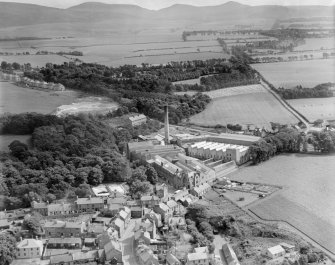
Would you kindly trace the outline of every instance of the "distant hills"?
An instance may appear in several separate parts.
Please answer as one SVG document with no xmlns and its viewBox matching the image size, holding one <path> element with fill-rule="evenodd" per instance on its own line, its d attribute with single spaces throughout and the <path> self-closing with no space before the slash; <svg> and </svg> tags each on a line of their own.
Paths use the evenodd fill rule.
<svg viewBox="0 0 335 265">
<path fill-rule="evenodd" d="M 95 2 L 88 2 L 65 9 L 54 8 L 37 5 L 16 3 L 0 2 L 0 28 L 53 23 L 85 23 L 105 21 L 120 23 L 123 21 L 132 22 L 136 24 L 144 22 L 146 23 L 163 24 L 173 20 L 177 25 L 180 20 L 180 26 L 187 24 L 206 22 L 207 23 L 216 23 L 222 21 L 239 21 L 268 20 L 273 22 L 277 19 L 286 19 L 298 17 L 312 17 L 335 16 L 335 6 L 287 6 L 269 5 L 255 6 L 243 5 L 236 2 L 230 2 L 217 6 L 210 6 L 198 7 L 178 4 L 170 7 L 155 11 L 150 10 L 133 5 L 111 4 L 107 4 Z"/>
</svg>

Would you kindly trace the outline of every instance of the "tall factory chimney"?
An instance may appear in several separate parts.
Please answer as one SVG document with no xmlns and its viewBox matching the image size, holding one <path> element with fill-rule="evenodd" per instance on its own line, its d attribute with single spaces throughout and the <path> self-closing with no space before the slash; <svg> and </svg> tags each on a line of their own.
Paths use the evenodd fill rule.
<svg viewBox="0 0 335 265">
<path fill-rule="evenodd" d="M 164 114 L 165 118 L 164 116 L 165 126 L 165 143 L 167 146 L 170 142 L 169 141 L 170 136 L 169 138 L 169 124 L 168 109 L 168 105 L 167 105 L 165 106 L 164 107 Z"/>
</svg>

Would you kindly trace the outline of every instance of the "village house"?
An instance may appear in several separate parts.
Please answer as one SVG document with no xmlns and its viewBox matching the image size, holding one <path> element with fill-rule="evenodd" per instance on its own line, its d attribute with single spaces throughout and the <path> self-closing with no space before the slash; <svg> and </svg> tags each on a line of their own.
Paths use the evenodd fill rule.
<svg viewBox="0 0 335 265">
<path fill-rule="evenodd" d="M 140 199 L 142 207 L 151 208 L 152 208 L 156 205 L 160 203 L 160 200 L 157 196 L 153 195 L 148 195 L 146 196 L 142 196 Z"/>
<path fill-rule="evenodd" d="M 169 220 L 168 225 L 170 230 L 178 229 L 183 230 L 187 229 L 185 228 L 187 227 L 185 218 L 182 216 L 178 216 L 174 217 L 171 217 Z"/>
<path fill-rule="evenodd" d="M 227 243 L 224 243 L 222 247 L 222 252 L 228 264 L 229 265 L 240 265 L 240 264 L 236 255 L 234 251 L 231 246 Z"/>
<path fill-rule="evenodd" d="M 149 245 L 151 244 L 151 240 L 150 233 L 146 231 L 140 230 L 139 230 L 134 233 L 134 241 L 136 245 L 142 245 L 140 244 Z"/>
<path fill-rule="evenodd" d="M 43 248 L 43 244 L 41 240 L 33 239 L 24 239 L 23 241 L 21 237 L 21 241 L 17 243 L 17 256 L 16 254 L 17 259 L 26 259 L 39 258 L 42 256 Z"/>
<path fill-rule="evenodd" d="M 153 222 L 148 219 L 146 219 L 140 223 L 136 223 L 134 230 L 134 231 L 138 231 L 140 230 L 145 232 L 149 232 L 151 240 L 152 239 L 156 239 L 157 235 L 156 227 L 155 222 Z"/>
<path fill-rule="evenodd" d="M 46 238 L 53 237 L 80 237 L 84 234 L 86 227 L 85 223 L 83 222 L 67 222 L 56 220 L 52 220 L 54 221 L 47 221 L 44 226 L 45 234 Z"/>
<path fill-rule="evenodd" d="M 172 196 L 172 200 L 173 198 L 177 203 L 180 200 L 187 198 L 189 194 L 189 191 L 185 188 L 181 190 L 177 190 Z"/>
<path fill-rule="evenodd" d="M 162 221 L 166 224 L 168 223 L 169 217 L 170 219 L 173 215 L 173 211 L 164 203 L 160 203 L 154 207 L 154 211 L 162 216 Z"/>
<path fill-rule="evenodd" d="M 150 248 L 144 245 L 140 245 L 137 249 L 136 252 L 140 265 L 158 265 L 159 263 L 157 256 L 156 256 Z"/>
<path fill-rule="evenodd" d="M 71 238 L 65 237 L 67 238 L 51 238 L 47 239 L 47 246 L 49 249 L 53 248 L 58 249 L 56 248 L 72 249 L 81 248 L 82 246 L 82 240 L 81 238 L 69 237 Z"/>
<path fill-rule="evenodd" d="M 98 223 L 90 223 L 87 228 L 87 232 L 86 237 L 90 237 L 95 238 L 99 235 L 103 233 L 103 232 L 107 230 L 107 228 L 104 224 Z"/>
<path fill-rule="evenodd" d="M 119 217 L 124 223 L 125 228 L 127 227 L 130 221 L 131 217 L 131 213 L 129 208 L 127 207 L 124 207 L 128 209 L 126 210 L 121 210 L 119 213 Z M 129 209 L 129 212 L 128 210 Z"/>
<path fill-rule="evenodd" d="M 189 253 L 187 254 L 186 265 L 209 265 L 209 260 L 208 253 L 198 252 L 194 253 Z"/>
<path fill-rule="evenodd" d="M 166 256 L 166 263 L 169 265 L 181 265 L 181 264 L 180 260 L 176 257 L 169 251 Z"/>
<path fill-rule="evenodd" d="M 173 215 L 177 210 L 178 206 L 178 203 L 174 200 L 170 200 L 166 202 L 166 204 L 171 210 Z"/>
<path fill-rule="evenodd" d="M 84 247 L 87 248 L 95 248 L 96 244 L 96 238 L 93 238 L 88 237 L 84 238 Z"/>
<path fill-rule="evenodd" d="M 120 238 L 122 237 L 124 233 L 125 225 L 123 220 L 119 218 L 116 218 L 116 219 L 112 221 L 111 226 L 113 228 L 118 232 L 118 237 Z"/>
<path fill-rule="evenodd" d="M 130 208 L 131 212 L 131 218 L 142 218 L 143 214 L 143 208 L 140 206 L 134 206 Z"/>
<path fill-rule="evenodd" d="M 32 211 L 37 212 L 44 216 L 58 216 L 71 215 L 76 213 L 77 212 L 76 207 L 74 204 L 70 203 L 53 203 L 51 204 L 43 202 L 38 202 L 34 201 L 31 203 L 32 209 Z"/>
<path fill-rule="evenodd" d="M 104 209 L 105 204 L 104 202 L 104 198 L 100 197 L 93 197 L 89 196 L 88 198 L 77 198 L 76 202 L 78 212 L 93 212 L 100 211 L 103 209 Z"/>
<path fill-rule="evenodd" d="M 150 209 L 150 210 L 145 213 L 144 215 L 144 219 L 148 219 L 152 222 L 154 222 L 157 228 L 158 228 L 163 226 L 162 221 L 161 215 L 157 213 Z"/>
<path fill-rule="evenodd" d="M 195 188 L 191 189 L 190 193 L 195 196 L 200 198 L 205 195 L 209 190 L 210 192 L 211 187 L 208 183 L 204 183 L 200 185 L 197 187 L 193 187 Z"/>
<path fill-rule="evenodd" d="M 104 258 L 105 263 L 112 264 L 122 264 L 123 262 L 123 251 L 122 244 L 113 240 L 110 241 L 110 242 L 105 245 L 104 244 L 103 250 L 104 248 L 104 255 L 103 260 Z"/>
<path fill-rule="evenodd" d="M 103 250 L 90 250 L 92 251 L 80 252 L 68 253 L 60 255 L 51 256 L 50 259 L 50 265 L 67 265 L 80 264 L 99 261 L 99 262 L 103 262 Z"/>
<path fill-rule="evenodd" d="M 155 191 L 156 195 L 160 198 L 160 200 L 164 202 L 168 200 L 169 193 L 168 192 L 168 186 L 164 183 L 160 184 L 156 184 L 155 187 Z"/>
<path fill-rule="evenodd" d="M 276 245 L 276 246 L 268 248 L 266 252 L 267 256 L 268 256 L 273 259 L 284 256 L 286 253 L 284 249 L 281 245 Z"/>
</svg>

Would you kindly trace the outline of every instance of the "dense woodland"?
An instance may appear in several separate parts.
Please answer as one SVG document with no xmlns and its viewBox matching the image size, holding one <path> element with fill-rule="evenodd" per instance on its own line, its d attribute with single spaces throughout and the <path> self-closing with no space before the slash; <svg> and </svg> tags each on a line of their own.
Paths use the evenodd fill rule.
<svg viewBox="0 0 335 265">
<path fill-rule="evenodd" d="M 321 84 L 316 86 L 312 88 L 306 88 L 301 86 L 297 86 L 293 88 L 289 89 L 287 89 L 280 87 L 277 89 L 275 89 L 276 91 L 282 98 L 287 99 L 311 98 L 316 98 L 331 97 L 333 96 L 333 92 L 331 89 L 335 84 L 331 83 L 324 83 L 326 84 Z"/>
<path fill-rule="evenodd" d="M 12 209 L 30 206 L 31 201 L 51 201 L 64 198 L 72 199 L 78 196 L 83 197 L 88 195 L 90 185 L 97 185 L 103 182 L 128 182 L 132 193 L 135 197 L 150 191 L 157 180 L 157 174 L 153 168 L 136 165 L 130 165 L 127 159 L 121 154 L 125 144 L 139 133 L 147 133 L 151 131 L 156 131 L 161 125 L 153 121 L 143 125 L 135 131 L 132 127 L 119 129 L 113 129 L 102 120 L 90 115 L 69 116 L 64 118 L 58 118 L 52 115 L 28 114 L 20 114 L 16 115 L 8 115 L 2 119 L 2 130 L 9 132 L 21 130 L 21 133 L 32 132 L 32 148 L 18 141 L 14 141 L 9 145 L 10 153 L 1 153 L 2 186 L 1 193 L 4 197 L 0 209 Z M 21 124 L 16 122 L 17 118 L 25 124 L 26 132 L 21 128 Z"/>
</svg>

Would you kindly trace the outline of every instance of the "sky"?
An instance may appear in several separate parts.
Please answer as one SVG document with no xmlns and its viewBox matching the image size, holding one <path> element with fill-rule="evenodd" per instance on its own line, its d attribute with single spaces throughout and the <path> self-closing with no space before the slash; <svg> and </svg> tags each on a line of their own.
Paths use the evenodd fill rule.
<svg viewBox="0 0 335 265">
<path fill-rule="evenodd" d="M 112 4 L 132 4 L 140 6 L 149 9 L 156 10 L 170 6 L 176 4 L 187 4 L 197 6 L 210 6 L 223 4 L 229 0 L 13 0 L 0 0 L 0 2 L 15 2 L 36 4 L 46 6 L 61 8 L 66 8 L 86 2 L 100 2 Z M 335 0 L 237 0 L 236 2 L 243 4 L 252 5 L 335 5 Z"/>
</svg>

